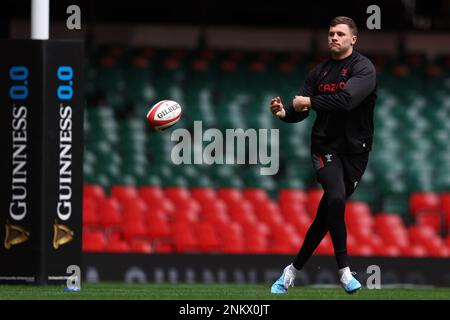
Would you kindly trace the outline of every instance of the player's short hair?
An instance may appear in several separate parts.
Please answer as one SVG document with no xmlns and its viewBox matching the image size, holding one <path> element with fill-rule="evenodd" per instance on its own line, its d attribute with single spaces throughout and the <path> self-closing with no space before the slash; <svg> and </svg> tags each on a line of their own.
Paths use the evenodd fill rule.
<svg viewBox="0 0 450 320">
<path fill-rule="evenodd" d="M 357 26 L 353 19 L 350 18 L 345 16 L 339 16 L 332 19 L 329 25 L 331 27 L 333 27 L 339 24 L 344 24 L 348 26 L 351 30 L 354 35 L 356 36 L 358 32 Z"/>
</svg>

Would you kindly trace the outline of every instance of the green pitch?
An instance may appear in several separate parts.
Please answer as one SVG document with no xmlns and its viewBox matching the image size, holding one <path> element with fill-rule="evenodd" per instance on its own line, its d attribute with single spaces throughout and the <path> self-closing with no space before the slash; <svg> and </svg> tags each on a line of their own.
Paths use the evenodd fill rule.
<svg viewBox="0 0 450 320">
<path fill-rule="evenodd" d="M 139 284 L 107 283 L 91 284 L 82 284 L 82 290 L 78 292 L 63 292 L 63 286 L 20 286 L 0 285 L 0 300 L 17 299 L 45 300 L 50 299 L 83 299 L 87 300 L 110 299 L 133 300 L 143 299 L 158 300 L 162 299 L 175 300 L 182 299 L 206 300 L 210 299 L 219 300 L 254 300 L 289 299 L 300 300 L 304 299 L 311 300 L 330 299 L 335 300 L 362 299 L 366 300 L 379 299 L 389 300 L 400 299 L 428 299 L 432 300 L 439 299 L 445 299 L 450 300 L 450 288 L 416 288 L 412 289 L 400 288 L 386 288 L 378 290 L 369 290 L 364 288 L 355 294 L 351 295 L 346 294 L 341 288 L 329 288 L 295 287 L 290 289 L 289 294 L 280 296 L 269 294 L 270 285 L 227 285 L 213 284 L 209 285 L 199 284 Z"/>
</svg>

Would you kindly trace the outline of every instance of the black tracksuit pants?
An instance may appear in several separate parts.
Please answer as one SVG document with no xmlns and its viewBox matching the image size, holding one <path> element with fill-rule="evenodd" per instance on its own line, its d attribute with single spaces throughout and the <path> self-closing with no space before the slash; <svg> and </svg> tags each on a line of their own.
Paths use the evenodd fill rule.
<svg viewBox="0 0 450 320">
<path fill-rule="evenodd" d="M 294 267 L 300 271 L 303 267 L 329 230 L 331 237 L 339 270 L 349 265 L 347 255 L 347 248 L 346 243 L 347 239 L 346 226 L 344 217 L 345 211 L 345 201 L 355 190 L 366 168 L 369 156 L 368 152 L 360 154 L 345 155 L 339 154 L 312 154 L 312 160 L 318 181 L 324 189 L 324 193 L 321 199 L 315 219 L 306 234 L 303 244 L 293 262 Z"/>
</svg>

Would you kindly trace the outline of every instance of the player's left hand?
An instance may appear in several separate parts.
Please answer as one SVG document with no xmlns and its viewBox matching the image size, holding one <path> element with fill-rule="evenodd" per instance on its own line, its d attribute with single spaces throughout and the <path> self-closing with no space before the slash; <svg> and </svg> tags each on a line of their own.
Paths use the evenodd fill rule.
<svg viewBox="0 0 450 320">
<path fill-rule="evenodd" d="M 299 96 L 295 96 L 293 100 L 293 107 L 297 112 L 301 112 L 309 110 L 311 106 L 311 102 L 309 97 Z"/>
</svg>

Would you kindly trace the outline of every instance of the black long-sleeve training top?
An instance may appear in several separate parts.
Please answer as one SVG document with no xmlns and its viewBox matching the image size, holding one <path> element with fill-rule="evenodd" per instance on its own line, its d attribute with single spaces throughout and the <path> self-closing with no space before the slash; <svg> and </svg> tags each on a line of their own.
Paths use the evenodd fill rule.
<svg viewBox="0 0 450 320">
<path fill-rule="evenodd" d="M 373 123 L 373 116 L 376 99 L 376 71 L 370 60 L 354 50 L 351 55 L 341 60 L 334 60 L 330 59 L 319 64 L 308 74 L 303 89 L 302 95 L 311 98 L 311 109 L 317 112 L 317 116 L 312 130 L 311 141 L 311 152 L 320 154 L 329 153 L 359 153 L 370 151 L 372 146 L 374 128 Z M 299 122 L 306 118 L 310 111 L 296 112 L 291 103 L 285 107 L 287 117 L 280 119 L 286 122 Z"/>
</svg>

